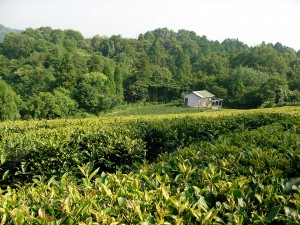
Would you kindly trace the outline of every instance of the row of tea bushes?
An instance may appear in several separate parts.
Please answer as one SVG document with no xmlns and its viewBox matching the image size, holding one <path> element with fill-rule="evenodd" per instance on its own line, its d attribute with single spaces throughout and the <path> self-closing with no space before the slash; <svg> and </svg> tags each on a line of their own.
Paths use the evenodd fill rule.
<svg viewBox="0 0 300 225">
<path fill-rule="evenodd" d="M 1 152 L 2 162 L 0 169 L 5 175 L 2 182 L 4 185 L 8 182 L 22 182 L 32 178 L 35 175 L 43 175 L 49 177 L 53 175 L 62 175 L 67 171 L 71 171 L 74 166 L 93 161 L 103 170 L 110 171 L 114 171 L 119 168 L 124 169 L 136 161 L 142 161 L 145 157 L 145 145 L 139 134 L 138 130 L 131 129 L 120 126 L 96 125 L 98 126 L 71 126 L 63 128 L 31 130 L 25 133 L 16 133 L 6 136 L 1 143 Z"/>
<path fill-rule="evenodd" d="M 154 161 L 161 153 L 174 151 L 179 147 L 189 146 L 191 144 L 206 141 L 212 142 L 221 135 L 237 131 L 242 132 L 249 129 L 256 129 L 265 125 L 278 123 L 287 128 L 300 124 L 296 115 L 292 115 L 280 113 L 265 113 L 253 111 L 245 111 L 247 113 L 222 116 L 222 112 L 218 112 L 220 117 L 205 117 L 201 114 L 190 116 L 181 115 L 177 117 L 172 116 L 168 117 L 162 116 L 133 119 L 128 118 L 100 119 L 40 121 L 24 122 L 8 123 L 0 127 L 0 171 L 3 175 L 0 185 L 5 185 L 20 182 L 27 182 L 35 175 L 41 175 L 49 177 L 53 175 L 61 175 L 67 171 L 72 172 L 74 166 L 83 164 L 93 161 L 102 171 L 111 172 L 118 170 L 130 171 L 133 164 L 145 160 Z"/>
<path fill-rule="evenodd" d="M 284 224 L 293 225 L 300 224 L 300 129 L 297 123 L 292 124 L 286 119 L 272 124 L 261 126 L 257 129 L 241 130 L 220 135 L 212 141 L 203 141 L 192 144 L 188 147 L 179 148 L 175 151 L 162 154 L 152 163 L 135 164 L 135 170 L 126 174 L 119 171 L 112 173 L 103 172 L 92 163 L 78 166 L 79 176 L 75 177 L 70 173 L 45 179 L 45 177 L 36 176 L 31 183 L 14 188 L 0 189 L 0 224 L 139 224 L 237 224 Z"/>
</svg>

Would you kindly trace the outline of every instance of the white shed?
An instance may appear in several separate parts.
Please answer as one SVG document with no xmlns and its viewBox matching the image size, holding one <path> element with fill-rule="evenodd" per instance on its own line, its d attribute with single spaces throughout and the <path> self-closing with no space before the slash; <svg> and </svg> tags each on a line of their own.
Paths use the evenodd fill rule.
<svg viewBox="0 0 300 225">
<path fill-rule="evenodd" d="M 206 90 L 201 90 L 203 91 L 194 91 L 185 95 L 184 98 L 184 106 L 194 107 L 203 108 L 221 108 L 223 99 L 217 98 L 211 93 Z"/>
</svg>

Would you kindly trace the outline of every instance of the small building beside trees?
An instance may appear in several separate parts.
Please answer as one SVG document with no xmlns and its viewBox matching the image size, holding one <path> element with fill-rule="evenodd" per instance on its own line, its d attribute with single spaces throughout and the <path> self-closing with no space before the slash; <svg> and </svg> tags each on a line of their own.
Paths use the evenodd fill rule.
<svg viewBox="0 0 300 225">
<path fill-rule="evenodd" d="M 216 98 L 214 94 L 211 93 L 206 90 L 201 90 L 203 91 L 193 91 L 189 93 L 187 93 L 184 97 L 184 106 L 190 107 L 207 108 L 219 109 L 223 107 L 222 106 L 223 99 L 219 98 Z"/>
</svg>

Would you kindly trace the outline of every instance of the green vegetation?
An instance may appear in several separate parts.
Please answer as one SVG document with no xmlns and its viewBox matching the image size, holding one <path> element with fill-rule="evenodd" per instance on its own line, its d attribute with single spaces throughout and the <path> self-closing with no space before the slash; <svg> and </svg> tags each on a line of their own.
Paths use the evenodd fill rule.
<svg viewBox="0 0 300 225">
<path fill-rule="evenodd" d="M 225 224 L 229 225 L 252 224 L 300 224 L 300 108 L 295 106 L 266 109 L 261 108 L 274 106 L 297 105 L 300 101 L 300 52 L 278 43 L 274 45 L 263 43 L 257 46 L 250 47 L 237 40 L 228 39 L 220 43 L 186 30 L 173 31 L 163 28 L 141 34 L 138 39 L 127 39 L 120 36 L 84 38 L 79 31 L 53 29 L 48 26 L 35 29 L 27 29 L 20 33 L 8 32 L 0 46 L 0 120 L 6 122 L 0 122 L 0 224 L 144 224 Z M 186 91 L 207 89 L 224 100 L 226 108 L 257 109 L 247 110 L 204 110 L 179 107 Z M 83 119 L 67 119 L 65 118 L 92 117 Z"/>
<path fill-rule="evenodd" d="M 155 104 L 151 103 L 131 103 L 124 105 L 120 105 L 111 110 L 108 111 L 101 114 L 101 116 L 111 117 L 114 116 L 129 116 L 154 115 L 152 116 L 171 114 L 193 113 L 201 112 L 214 111 L 210 109 L 193 108 L 189 107 L 182 107 L 182 103 Z M 225 110 L 227 109 L 222 109 Z"/>
<path fill-rule="evenodd" d="M 20 33 L 22 32 L 21 30 L 13 29 L 6 27 L 0 24 L 0 42 L 3 42 L 4 39 L 6 34 L 12 32 L 16 33 Z"/>
<path fill-rule="evenodd" d="M 17 119 L 20 117 L 18 109 L 18 105 L 20 104 L 21 100 L 17 94 L 11 89 L 12 88 L 0 79 L 0 91 L 1 89 L 0 96 L 0 107 L 1 105 L 0 114 L 0 120 L 12 120 Z"/>
<path fill-rule="evenodd" d="M 0 191 L 0 224 L 291 224 L 300 224 L 300 212 L 300 107 L 282 107 L 269 109 L 210 111 L 178 114 L 128 116 L 80 119 L 6 122 L 0 123 L 0 169 L 2 176 Z"/>
<path fill-rule="evenodd" d="M 190 91 L 206 89 L 221 98 L 225 99 L 224 106 L 228 108 L 248 108 L 269 107 L 279 105 L 299 104 L 300 100 L 300 53 L 279 43 L 273 44 L 262 43 L 257 46 L 249 47 L 239 40 L 227 39 L 222 42 L 208 40 L 205 36 L 198 36 L 195 32 L 184 30 L 174 31 L 162 28 L 139 35 L 138 39 L 129 39 L 114 35 L 110 37 L 96 36 L 90 39 L 84 38 L 80 32 L 72 30 L 61 30 L 48 27 L 43 27 L 36 29 L 29 28 L 20 33 L 7 33 L 3 41 L 0 45 L 0 77 L 22 101 L 16 105 L 18 117 L 14 111 L 9 115 L 2 116 L 1 120 L 19 118 L 24 119 L 42 119 L 63 118 L 88 115 L 98 115 L 117 106 L 132 103 L 159 103 L 182 102 L 183 95 Z"/>
</svg>

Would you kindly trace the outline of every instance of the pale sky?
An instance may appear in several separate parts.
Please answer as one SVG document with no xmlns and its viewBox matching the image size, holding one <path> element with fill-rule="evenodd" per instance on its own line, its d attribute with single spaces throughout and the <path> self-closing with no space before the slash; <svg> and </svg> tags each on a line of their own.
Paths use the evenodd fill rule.
<svg viewBox="0 0 300 225">
<path fill-rule="evenodd" d="M 263 41 L 275 44 L 277 41 L 286 46 L 293 47 L 296 51 L 300 49 L 300 0 L 0 0 L 0 24 L 9 27 L 23 30 L 28 27 L 37 28 L 44 26 L 49 26 L 55 29 L 73 29 L 79 31 L 86 37 L 92 37 L 98 34 L 101 36 L 121 35 L 126 38 L 137 38 L 139 34 L 159 28 L 167 28 L 176 32 L 180 29 L 184 29 L 196 32 L 200 36 L 205 35 L 210 40 L 218 40 L 221 42 L 227 38 L 237 38 L 250 46 L 257 45 Z"/>
</svg>

